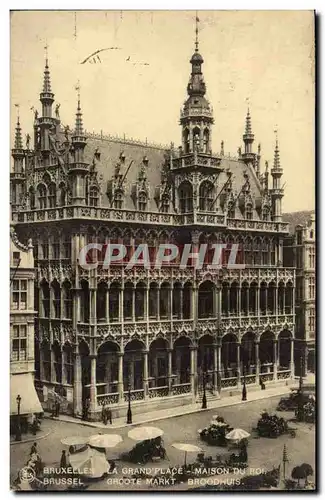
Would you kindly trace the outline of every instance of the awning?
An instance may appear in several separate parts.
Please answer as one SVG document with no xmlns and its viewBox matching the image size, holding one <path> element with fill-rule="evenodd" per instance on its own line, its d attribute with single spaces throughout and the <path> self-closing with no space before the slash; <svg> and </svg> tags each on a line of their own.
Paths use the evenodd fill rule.
<svg viewBox="0 0 325 500">
<path fill-rule="evenodd" d="M 17 415 L 18 411 L 16 398 L 19 394 L 21 398 L 20 405 L 20 414 L 42 413 L 43 410 L 37 395 L 36 390 L 34 386 L 33 377 L 32 373 L 25 373 L 21 374 L 15 374 L 10 376 L 10 415 Z"/>
</svg>

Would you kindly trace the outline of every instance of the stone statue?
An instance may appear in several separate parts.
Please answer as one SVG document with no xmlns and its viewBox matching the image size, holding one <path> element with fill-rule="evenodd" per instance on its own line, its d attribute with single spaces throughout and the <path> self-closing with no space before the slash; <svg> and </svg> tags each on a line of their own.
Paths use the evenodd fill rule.
<svg viewBox="0 0 325 500">
<path fill-rule="evenodd" d="M 58 120 L 60 117 L 59 113 L 60 105 L 59 103 L 58 103 L 55 108 L 55 115 Z"/>
<path fill-rule="evenodd" d="M 117 162 L 115 166 L 114 173 L 116 178 L 119 177 L 120 174 L 121 166 L 120 162 Z"/>
<path fill-rule="evenodd" d="M 29 150 L 30 144 L 30 140 L 31 138 L 29 134 L 27 134 L 26 137 L 26 149 Z"/>
<path fill-rule="evenodd" d="M 64 133 L 66 141 L 67 142 L 69 142 L 69 134 L 68 136 L 69 130 L 70 130 L 68 124 L 67 127 L 66 125 L 64 129 Z"/>
<path fill-rule="evenodd" d="M 38 118 L 38 112 L 36 109 L 34 112 L 34 119 L 37 120 Z"/>
</svg>

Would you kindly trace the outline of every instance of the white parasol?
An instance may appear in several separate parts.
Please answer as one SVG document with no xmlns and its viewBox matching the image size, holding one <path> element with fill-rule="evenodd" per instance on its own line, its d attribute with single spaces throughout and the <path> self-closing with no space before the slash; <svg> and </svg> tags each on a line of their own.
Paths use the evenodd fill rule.
<svg viewBox="0 0 325 500">
<path fill-rule="evenodd" d="M 90 478 L 101 478 L 104 474 L 108 472 L 108 464 L 105 453 L 92 448 L 87 448 L 86 450 L 73 454 L 69 454 L 69 460 L 70 464 L 74 469 L 78 469 L 83 476 Z"/>
<path fill-rule="evenodd" d="M 61 443 L 67 446 L 82 446 L 87 444 L 88 442 L 89 437 L 75 436 L 71 436 L 73 437 L 68 437 L 61 439 Z"/>
<path fill-rule="evenodd" d="M 88 445 L 93 447 L 100 448 L 112 448 L 116 446 L 120 443 L 122 442 L 122 438 L 120 435 L 114 434 L 98 434 L 96 435 L 91 436 L 88 440 Z"/>
<path fill-rule="evenodd" d="M 133 429 L 128 432 L 128 436 L 132 439 L 138 441 L 142 441 L 147 440 L 154 439 L 163 435 L 164 433 L 161 429 L 154 427 L 138 427 Z"/>
<path fill-rule="evenodd" d="M 227 423 L 214 420 L 211 420 L 210 425 L 212 425 L 216 427 L 224 427 L 228 425 Z"/>
<path fill-rule="evenodd" d="M 234 441 L 240 441 L 249 437 L 250 435 L 249 433 L 242 429 L 236 428 L 238 429 L 234 429 L 227 434 L 225 435 L 226 439 Z"/>
<path fill-rule="evenodd" d="M 186 465 L 187 452 L 195 452 L 197 453 L 202 452 L 202 449 L 195 445 L 193 445 L 185 443 L 173 443 L 172 446 L 177 449 L 185 452 L 184 465 L 185 467 Z"/>
</svg>

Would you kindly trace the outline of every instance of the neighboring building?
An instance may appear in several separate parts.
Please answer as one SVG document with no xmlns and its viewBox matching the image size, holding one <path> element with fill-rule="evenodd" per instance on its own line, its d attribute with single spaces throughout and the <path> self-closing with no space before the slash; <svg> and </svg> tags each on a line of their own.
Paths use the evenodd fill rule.
<svg viewBox="0 0 325 500">
<path fill-rule="evenodd" d="M 10 245 L 10 277 L 11 283 L 10 312 L 10 384 L 11 404 L 10 408 L 11 420 L 11 432 L 15 432 L 15 425 L 17 421 L 18 406 L 17 397 L 21 397 L 20 404 L 21 426 L 24 431 L 27 417 L 35 413 L 39 413 L 43 411 L 34 386 L 35 361 L 34 354 L 34 320 L 35 316 L 34 301 L 34 279 L 35 271 L 34 266 L 33 247 L 30 239 L 27 246 L 21 245 L 12 227 Z"/>
<path fill-rule="evenodd" d="M 109 404 L 115 415 L 125 415 L 129 388 L 134 412 L 184 404 L 201 397 L 203 372 L 207 372 L 208 387 L 213 398 L 240 388 L 245 374 L 247 384 L 270 383 L 292 377 L 295 322 L 294 290 L 295 284 L 295 269 L 283 267 L 283 239 L 288 233 L 288 225 L 282 221 L 281 202 L 284 192 L 281 186 L 282 171 L 278 144 L 276 140 L 273 168 L 260 172 L 261 149 L 253 153 L 254 135 L 248 110 L 243 138 L 244 148 L 235 158 L 225 154 L 223 142 L 219 153 L 212 153 L 211 132 L 213 121 L 212 109 L 205 96 L 206 90 L 202 72 L 203 59 L 196 44 L 187 91 L 187 99 L 181 112 L 181 145 L 177 149 L 84 133 L 79 95 L 74 132 L 61 128 L 58 107 L 52 117 L 54 95 L 51 89 L 48 62 L 46 58 L 43 89 L 40 95 L 42 113 L 35 113 L 33 141 L 23 148 L 19 121 L 16 130 L 11 185 L 12 215 L 22 239 L 33 238 L 37 277 L 35 294 L 39 312 L 36 324 L 36 347 L 39 358 L 36 364 L 37 386 L 65 394 L 76 415 L 80 416 L 89 397 L 91 419 L 100 415 L 101 403 Z M 209 248 L 205 264 L 201 270 L 192 265 L 182 270 L 177 263 L 157 269 L 145 269 L 142 265 L 127 270 L 125 262 L 89 271 L 84 270 L 77 261 L 81 249 L 90 242 L 107 243 L 125 243 L 129 257 L 139 243 L 147 242 L 152 261 L 160 243 L 192 244 L 195 251 L 200 243 L 207 243 Z M 227 263 L 231 243 L 239 243 L 240 249 L 237 262 L 245 262 L 245 269 L 208 269 L 212 246 L 216 242 L 229 244 L 222 260 Z"/>
<path fill-rule="evenodd" d="M 284 251 L 285 264 L 296 266 L 296 298 L 295 302 L 296 310 L 296 338 L 295 357 L 296 373 L 300 374 L 302 368 L 304 377 L 307 371 L 315 372 L 316 309 L 316 231 L 315 216 L 313 212 L 304 224 L 295 226 L 294 233 L 285 240 Z"/>
</svg>

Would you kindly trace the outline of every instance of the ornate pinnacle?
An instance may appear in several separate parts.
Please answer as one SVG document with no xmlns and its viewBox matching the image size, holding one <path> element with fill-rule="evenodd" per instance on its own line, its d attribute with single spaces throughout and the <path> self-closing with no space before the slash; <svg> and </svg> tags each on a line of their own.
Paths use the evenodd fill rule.
<svg viewBox="0 0 325 500">
<path fill-rule="evenodd" d="M 14 149 L 23 149 L 22 137 L 20 124 L 19 117 L 18 115 L 17 119 L 17 123 L 15 131 L 15 136 Z"/>
<path fill-rule="evenodd" d="M 198 52 L 199 41 L 198 40 L 198 26 L 199 20 L 198 15 L 196 10 L 196 24 L 195 35 L 196 33 L 195 42 L 195 52 Z"/>
<path fill-rule="evenodd" d="M 278 143 L 278 139 L 276 135 L 276 142 L 274 154 L 274 161 L 273 168 L 279 170 L 277 169 L 281 169 L 280 162 L 280 155 Z"/>
<path fill-rule="evenodd" d="M 77 136 L 82 136 L 83 134 L 83 125 L 81 108 L 80 103 L 80 86 L 78 81 L 78 86 L 77 84 L 76 88 L 78 95 L 78 100 L 76 117 L 75 134 Z"/>
<path fill-rule="evenodd" d="M 246 121 L 245 134 L 247 135 L 251 135 L 252 133 L 251 119 L 249 107 L 247 113 L 246 117 Z"/>
</svg>

